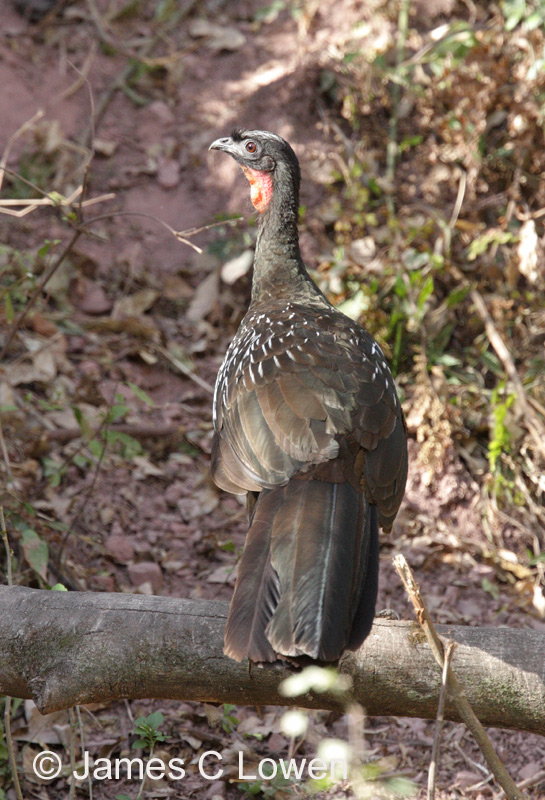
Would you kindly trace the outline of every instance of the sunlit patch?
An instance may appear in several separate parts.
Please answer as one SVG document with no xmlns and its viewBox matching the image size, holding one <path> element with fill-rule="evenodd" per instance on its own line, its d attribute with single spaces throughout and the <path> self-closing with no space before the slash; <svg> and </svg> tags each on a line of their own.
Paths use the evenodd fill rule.
<svg viewBox="0 0 545 800">
<path fill-rule="evenodd" d="M 270 173 L 256 170 L 242 166 L 242 169 L 251 187 L 251 202 L 258 212 L 263 213 L 268 207 L 272 194 L 272 177 Z"/>
</svg>

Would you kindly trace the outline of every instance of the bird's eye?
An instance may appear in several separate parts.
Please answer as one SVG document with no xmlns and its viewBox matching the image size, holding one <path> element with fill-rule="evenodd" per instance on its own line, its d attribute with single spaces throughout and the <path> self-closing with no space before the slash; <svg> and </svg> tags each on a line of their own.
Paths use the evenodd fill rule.
<svg viewBox="0 0 545 800">
<path fill-rule="evenodd" d="M 256 152 L 257 148 L 257 146 L 255 142 L 251 140 L 250 140 L 246 142 L 245 147 L 247 151 L 248 152 L 252 154 Z"/>
</svg>

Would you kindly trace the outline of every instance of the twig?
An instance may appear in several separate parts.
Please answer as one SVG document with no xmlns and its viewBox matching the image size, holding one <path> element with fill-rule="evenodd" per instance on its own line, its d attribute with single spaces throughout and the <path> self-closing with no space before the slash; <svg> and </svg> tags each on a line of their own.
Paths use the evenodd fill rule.
<svg viewBox="0 0 545 800">
<path fill-rule="evenodd" d="M 216 227 L 237 223 L 242 217 L 239 216 L 232 219 L 217 221 L 201 226 L 179 231 L 175 229 L 163 220 L 154 215 L 143 212 L 123 211 L 112 212 L 92 218 L 86 221 L 84 225 L 89 225 L 119 216 L 135 216 L 150 219 L 161 225 L 175 237 L 180 242 L 187 245 L 201 255 L 202 249 L 189 241 L 189 237 L 193 236 Z M 107 195 L 103 197 L 107 200 Z"/>
<path fill-rule="evenodd" d="M 76 229 L 73 234 L 69 242 L 61 252 L 45 274 L 28 301 L 25 307 L 11 326 L 7 339 L 0 353 L 0 362 L 3 360 L 17 332 L 20 328 L 34 304 L 48 282 L 55 273 L 82 234 L 84 229 Z"/>
<path fill-rule="evenodd" d="M 447 684 L 448 672 L 454 649 L 454 642 L 450 641 L 447 645 L 444 660 L 441 687 L 437 713 L 435 730 L 428 776 L 428 800 L 434 800 L 435 796 L 437 770 L 439 758 L 439 750 L 442 726 L 444 721 L 444 707 L 447 691 Z"/>
<path fill-rule="evenodd" d="M 185 434 L 185 429 L 183 426 L 171 423 L 157 423 L 135 424 L 119 423 L 110 425 L 108 431 L 119 433 L 130 436 L 137 439 L 154 438 L 160 438 Z M 61 428 L 44 431 L 41 438 L 47 442 L 56 442 L 61 444 L 65 444 L 84 435 L 80 427 L 73 428 Z M 94 438 L 102 431 L 102 426 L 92 433 L 92 438 Z"/>
<path fill-rule="evenodd" d="M 445 239 L 449 239 L 445 243 L 445 255 L 450 258 L 452 234 L 459 216 L 462 207 L 467 185 L 467 175 L 466 171 L 462 169 L 459 182 L 456 200 L 448 224 L 446 228 L 443 227 L 443 234 Z"/>
<path fill-rule="evenodd" d="M 76 523 L 80 517 L 88 502 L 94 489 L 105 455 L 108 444 L 108 440 L 105 436 L 91 482 L 82 500 L 65 532 L 61 541 L 60 547 L 56 557 L 56 561 L 59 568 L 61 567 L 65 546 L 74 528 Z M 107 421 L 111 408 L 111 404 L 99 428 L 99 432 L 104 429 L 106 433 L 109 427 Z"/>
<path fill-rule="evenodd" d="M 44 116 L 43 110 L 40 110 L 34 114 L 32 118 L 26 121 L 13 135 L 9 138 L 0 161 L 0 190 L 2 187 L 4 174 L 6 170 L 6 165 L 13 145 L 17 139 L 33 126 L 35 122 L 36 122 Z"/>
<path fill-rule="evenodd" d="M 57 192 L 47 192 L 35 183 L 14 170 L 3 167 L 4 172 L 14 177 L 39 194 L 42 198 L 0 199 L 0 213 L 21 218 L 32 212 L 37 208 L 45 206 L 59 209 L 65 206 L 70 206 L 78 199 L 77 209 L 82 209 L 116 197 L 115 193 L 108 193 L 92 198 L 84 199 L 86 192 L 86 177 L 93 153 L 89 150 L 86 155 L 86 160 L 80 168 L 84 173 L 84 178 L 82 182 L 70 196 L 66 197 Z M 21 210 L 15 212 L 9 209 L 22 206 Z"/>
<path fill-rule="evenodd" d="M 153 215 L 144 212 L 122 211 L 117 211 L 91 218 L 85 222 L 86 226 L 97 222 L 107 220 L 119 216 L 136 216 L 150 219 L 160 224 L 173 235 L 180 242 L 187 245 L 199 254 L 203 252 L 201 248 L 189 241 L 186 237 L 205 229 L 193 229 L 189 231 L 178 231 L 173 228 L 163 220 Z M 212 223 L 209 227 L 216 225 L 225 224 L 223 223 Z"/>
<path fill-rule="evenodd" d="M 107 109 L 114 97 L 117 91 L 121 90 L 142 61 L 144 61 L 147 56 L 152 49 L 158 38 L 157 37 L 145 43 L 140 54 L 132 54 L 129 61 L 123 68 L 114 80 L 112 84 L 102 93 L 95 108 L 93 108 L 90 122 L 80 134 L 78 138 L 79 144 L 87 147 L 92 148 L 95 135 L 98 128 Z M 96 19 L 92 19 L 96 24 Z"/>
<path fill-rule="evenodd" d="M 80 738 L 80 745 L 82 754 L 86 751 L 85 744 L 83 729 L 83 725 L 81 717 L 80 707 L 78 704 L 75 708 L 78 722 Z M 93 800 L 93 795 L 92 780 L 91 775 L 89 772 L 88 779 L 89 800 Z"/>
<path fill-rule="evenodd" d="M 461 686 L 451 668 L 447 666 L 448 689 L 462 720 L 470 730 L 479 746 L 490 769 L 510 800 L 523 800 L 523 794 L 516 785 L 497 755 L 484 728 L 474 713 Z M 432 654 L 443 670 L 445 657 L 443 644 L 438 635 L 411 570 L 404 556 L 400 554 L 394 557 L 394 566 L 404 585 L 414 607 L 417 619 L 426 635 Z"/>
<path fill-rule="evenodd" d="M 389 124 L 389 130 L 386 157 L 387 201 L 388 212 L 392 217 L 395 212 L 393 196 L 394 192 L 395 168 L 398 151 L 397 137 L 398 129 L 398 120 L 400 96 L 400 88 L 399 81 L 395 80 L 392 87 L 392 111 Z M 401 0 L 398 18 L 398 28 L 396 46 L 396 77 L 399 78 L 399 74 L 404 58 L 407 37 L 410 0 Z"/>
<path fill-rule="evenodd" d="M 76 767 L 76 718 L 74 712 L 74 707 L 69 708 L 70 734 L 70 775 L 69 796 L 68 800 L 74 800 L 75 795 L 76 783 L 75 773 Z"/>
<path fill-rule="evenodd" d="M 521 781 L 517 783 L 518 789 L 526 789 L 537 785 L 542 782 L 545 782 L 545 769 L 536 773 L 532 776 Z M 501 790 L 498 796 L 500 799 L 505 796 L 505 791 Z"/>
<path fill-rule="evenodd" d="M 4 514 L 3 506 L 0 506 L 0 526 L 6 552 L 7 568 L 7 585 L 13 585 L 12 566 L 12 553 L 10 548 Z"/>
<path fill-rule="evenodd" d="M 484 324 L 486 333 L 490 342 L 514 387 L 518 401 L 526 417 L 528 429 L 540 453 L 545 457 L 545 427 L 528 401 L 525 390 L 510 353 L 491 316 L 481 295 L 476 289 L 471 289 L 470 295 L 476 309 Z"/>
<path fill-rule="evenodd" d="M 0 418 L 0 447 L 4 461 L 8 478 L 8 483 L 13 483 L 13 476 L 9 456 L 4 438 L 1 417 Z"/>
<path fill-rule="evenodd" d="M 545 782 L 545 770 L 541 770 L 533 776 L 522 781 L 517 784 L 520 789 L 528 788 L 535 785 L 539 784 L 541 782 Z"/>
<path fill-rule="evenodd" d="M 78 76 L 75 82 L 62 92 L 59 99 L 65 101 L 74 94 L 86 83 L 88 83 L 88 75 L 97 51 L 97 43 L 93 39 L 89 52 L 80 71 L 70 60 L 68 63 L 76 72 Z"/>
<path fill-rule="evenodd" d="M 23 800 L 23 798 L 17 770 L 16 752 L 11 730 L 11 703 L 12 699 L 9 695 L 5 697 L 4 722 L 4 729 L 10 767 L 17 800 Z M 0 506 L 0 525 L 6 553 L 7 565 L 7 581 L 8 585 L 12 586 L 12 555 L 9 543 L 3 508 L 4 507 Z"/>
<path fill-rule="evenodd" d="M 470 285 L 463 274 L 455 265 L 451 264 L 450 270 L 463 287 L 470 287 L 469 295 L 484 325 L 487 336 L 490 343 L 503 365 L 505 372 L 513 384 L 518 401 L 525 416 L 528 430 L 539 452 L 545 459 L 545 426 L 534 409 L 543 410 L 539 403 L 527 395 L 512 357 L 488 310 L 484 300 L 479 291 Z"/>
<path fill-rule="evenodd" d="M 19 779 L 16 760 L 15 747 L 12 736 L 11 727 L 11 705 L 12 699 L 9 695 L 5 697 L 4 722 L 4 729 L 10 767 L 17 800 L 24 800 Z"/>
<path fill-rule="evenodd" d="M 214 388 L 208 383 L 194 373 L 182 362 L 170 353 L 167 349 L 160 345 L 154 344 L 155 350 L 165 357 L 175 368 L 210 394 L 214 394 Z"/>
<path fill-rule="evenodd" d="M 462 757 L 470 767 L 478 771 L 483 773 L 485 782 L 489 781 L 493 776 L 486 767 L 473 759 L 465 752 L 457 740 L 454 744 L 455 749 L 459 752 Z"/>
</svg>

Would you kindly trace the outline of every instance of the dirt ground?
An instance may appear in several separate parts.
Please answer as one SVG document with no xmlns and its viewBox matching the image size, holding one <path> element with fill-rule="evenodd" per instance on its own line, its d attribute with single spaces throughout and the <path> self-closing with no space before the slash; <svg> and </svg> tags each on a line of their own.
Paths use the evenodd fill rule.
<svg viewBox="0 0 545 800">
<path fill-rule="evenodd" d="M 62 566 L 57 573 L 46 567 L 42 578 L 79 590 L 133 592 L 229 600 L 246 529 L 245 509 L 236 498 L 219 493 L 210 482 L 211 392 L 217 369 L 249 299 L 248 259 L 236 279 L 232 259 L 251 250 L 255 229 L 246 185 L 232 160 L 208 152 L 208 144 L 236 126 L 274 130 L 290 140 L 302 162 L 303 255 L 319 277 L 333 250 L 330 213 L 336 197 L 331 175 L 349 135 L 342 119 L 327 103 L 327 69 L 345 50 L 358 25 L 366 30 L 364 44 L 394 35 L 398 11 L 374 0 L 261 5 L 258 0 L 192 2 L 87 0 L 66 3 L 37 24 L 28 21 L 6 0 L 0 6 L 0 154 L 8 152 L 7 167 L 48 191 L 70 196 L 86 178 L 86 198 L 100 201 L 85 208 L 85 220 L 98 217 L 59 268 L 19 333 L 0 374 L 0 406 L 8 408 L 3 423 L 11 467 L 10 498 L 25 496 L 52 557 L 62 551 Z M 520 525 L 507 521 L 502 528 L 503 561 L 491 544 L 482 511 L 482 486 L 456 446 L 445 446 L 439 470 L 422 465 L 417 404 L 408 405 L 411 466 L 405 499 L 392 535 L 382 540 L 379 606 L 412 620 L 412 611 L 392 566 L 392 555 L 401 551 L 415 570 L 435 621 L 442 623 L 526 627 L 545 633 L 545 622 L 536 611 L 529 588 L 517 593 L 507 562 L 520 556 L 542 533 L 519 534 Z M 82 711 L 86 747 L 95 755 L 128 755 L 135 717 L 155 711 L 164 713 L 166 741 L 155 749 L 194 761 L 204 750 L 217 749 L 233 757 L 243 740 L 254 757 L 285 757 L 290 745 L 280 726 L 283 708 L 238 708 L 228 711 L 192 703 L 137 701 Z M 374 718 L 365 722 L 366 759 L 375 762 L 383 779 L 410 779 L 414 797 L 425 797 L 434 723 L 404 718 Z M 55 209 L 39 208 L 23 217 L 0 216 L 0 271 L 11 270 L 15 252 L 39 274 L 70 240 L 70 226 Z M 444 724 L 437 798 L 499 798 L 479 749 L 462 725 Z M 51 799 L 68 796 L 68 782 L 39 783 L 29 765 L 42 744 L 63 753 L 67 743 L 68 712 L 42 718 L 28 701 L 14 714 L 13 734 L 21 755 L 24 796 Z M 545 740 L 539 736 L 492 729 L 489 736 L 516 781 L 530 779 L 545 768 Z M 225 779 L 208 784 L 192 773 L 180 788 L 162 781 L 146 790 L 147 797 L 233 798 L 260 790 Z M 435 166 L 416 157 L 398 172 L 405 198 L 431 180 L 424 200 L 447 204 L 456 200 L 456 188 L 429 177 Z M 314 712 L 300 754 L 314 755 L 321 738 L 348 738 L 348 716 Z M 445 25 L 456 6 L 453 0 L 413 4 L 411 20 L 417 29 Z M 35 567 L 18 544 L 18 528 L 12 530 L 18 582 L 40 586 Z M 94 782 L 93 798 L 137 797 L 136 782 Z M 14 297 L 15 313 L 23 308 L 35 285 L 22 270 Z M 32 188 L 7 174 L 1 196 L 34 197 Z M 103 448 L 102 439 L 88 432 L 106 424 L 126 426 Z M 373 119 L 375 143 L 388 135 L 388 113 L 384 109 Z M 354 790 L 346 782 L 315 796 L 354 797 Z M 15 797 L 7 768 L 0 776 L 0 797 Z M 217 224 L 189 237 L 200 253 L 172 233 Z M 274 786 L 274 797 L 301 796 L 302 787 Z M 528 789 L 529 798 L 545 797 L 545 778 Z M 14 138 L 14 134 L 41 109 L 43 116 Z M 410 382 L 399 378 L 403 396 L 411 398 Z M 380 796 L 380 789 L 369 783 L 368 797 Z M 0 321 L 6 330 L 11 316 L 4 309 Z M 84 782 L 75 796 L 89 794 Z M 227 215 L 244 217 L 231 224 Z"/>
</svg>

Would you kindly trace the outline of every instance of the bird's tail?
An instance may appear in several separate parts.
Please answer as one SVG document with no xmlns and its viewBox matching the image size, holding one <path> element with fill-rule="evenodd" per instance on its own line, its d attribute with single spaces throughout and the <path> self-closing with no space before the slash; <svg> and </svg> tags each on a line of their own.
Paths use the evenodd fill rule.
<svg viewBox="0 0 545 800">
<path fill-rule="evenodd" d="M 295 657 L 305 655 L 320 661 L 336 661 L 345 649 L 357 649 L 370 631 L 374 617 L 378 580 L 378 526 L 376 508 L 368 504 L 364 494 L 346 482 L 338 483 L 301 476 L 292 479 L 286 486 L 260 492 L 253 513 L 225 631 L 225 653 L 236 660 L 275 661 L 278 654 Z"/>
</svg>

